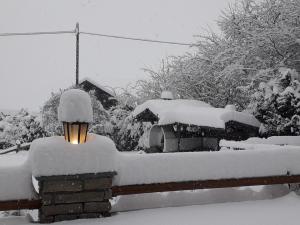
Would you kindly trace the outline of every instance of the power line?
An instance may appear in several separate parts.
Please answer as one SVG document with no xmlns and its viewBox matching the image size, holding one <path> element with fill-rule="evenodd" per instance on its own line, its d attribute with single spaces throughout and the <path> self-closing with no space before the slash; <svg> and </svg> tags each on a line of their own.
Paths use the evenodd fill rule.
<svg viewBox="0 0 300 225">
<path fill-rule="evenodd" d="M 66 34 L 73 34 L 75 33 L 74 29 L 73 31 L 58 31 L 42 32 L 28 32 L 12 33 L 0 33 L 0 36 L 22 36 L 39 35 L 49 35 Z"/>
<path fill-rule="evenodd" d="M 86 32 L 80 32 L 80 34 L 82 34 L 94 36 L 98 36 L 112 38 L 121 39 L 137 41 L 148 42 L 158 43 L 165 44 L 180 45 L 185 46 L 189 46 L 191 47 L 195 45 L 191 43 L 174 42 L 172 41 L 166 41 L 150 39 L 142 38 L 137 38 L 125 36 L 112 35 L 96 33 Z"/>
<path fill-rule="evenodd" d="M 189 47 L 195 46 L 195 45 L 191 43 L 187 43 L 170 41 L 165 41 L 152 39 L 142 38 L 138 38 L 126 36 L 114 35 L 104 34 L 88 32 L 79 32 L 79 34 L 83 34 L 93 36 L 97 36 L 111 38 L 118 39 L 122 39 L 135 41 L 148 42 L 163 44 L 179 45 L 184 46 L 191 46 Z M 17 36 L 22 36 L 41 35 L 49 35 L 68 34 L 76 34 L 76 30 L 67 31 L 56 31 L 36 32 L 27 32 L 7 33 L 0 33 L 0 37 Z"/>
</svg>

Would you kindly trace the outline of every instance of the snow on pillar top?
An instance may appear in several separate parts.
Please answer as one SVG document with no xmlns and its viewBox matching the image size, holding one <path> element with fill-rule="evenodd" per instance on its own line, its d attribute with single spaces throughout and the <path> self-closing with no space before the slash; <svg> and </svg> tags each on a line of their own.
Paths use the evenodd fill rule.
<svg viewBox="0 0 300 225">
<path fill-rule="evenodd" d="M 174 98 L 173 93 L 170 91 L 163 91 L 161 94 L 161 99 L 168 100 L 173 100 Z"/>
<path fill-rule="evenodd" d="M 61 96 L 59 105 L 58 110 L 58 117 L 59 121 L 64 122 L 86 122 L 88 123 L 93 121 L 93 113 L 90 96 L 85 92 L 81 90 L 77 89 L 72 89 L 64 92 Z"/>
</svg>

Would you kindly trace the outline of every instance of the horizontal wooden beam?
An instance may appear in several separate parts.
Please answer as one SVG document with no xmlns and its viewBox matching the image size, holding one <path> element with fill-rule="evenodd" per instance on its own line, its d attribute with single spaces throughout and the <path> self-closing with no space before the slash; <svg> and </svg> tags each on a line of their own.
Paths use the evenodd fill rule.
<svg viewBox="0 0 300 225">
<path fill-rule="evenodd" d="M 267 185 L 281 184 L 296 183 L 300 183 L 300 175 L 286 175 L 282 176 L 275 176 L 259 177 L 243 178 L 239 178 L 212 180 L 187 181 L 183 182 L 154 183 L 150 184 L 129 185 L 123 186 L 116 186 L 112 187 L 112 195 L 115 196 L 137 194 L 149 193 L 160 192 L 165 192 L 187 190 L 205 189 L 220 188 L 237 187 L 244 186 Z"/>
<path fill-rule="evenodd" d="M 38 209 L 41 207 L 41 203 L 42 204 L 40 199 L 34 200 L 29 200 L 23 199 L 25 200 L 20 200 L 4 201 L 0 201 L 0 211 L 12 210 L 29 209 Z"/>
</svg>

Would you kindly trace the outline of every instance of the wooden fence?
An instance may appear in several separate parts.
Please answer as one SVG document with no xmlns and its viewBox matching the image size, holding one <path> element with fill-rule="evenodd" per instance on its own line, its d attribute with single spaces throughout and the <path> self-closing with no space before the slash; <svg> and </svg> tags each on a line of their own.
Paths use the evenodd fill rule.
<svg viewBox="0 0 300 225">
<path fill-rule="evenodd" d="M 258 177 L 231 179 L 207 180 L 192 181 L 178 182 L 158 183 L 148 184 L 130 185 L 122 186 L 116 186 L 112 187 L 112 192 L 113 196 L 125 195 L 138 194 L 160 192 L 167 192 L 174 191 L 191 190 L 202 189 L 223 188 L 236 187 L 247 186 L 264 185 L 285 184 L 296 183 L 300 183 L 300 175 L 286 175 L 282 176 L 276 176 Z"/>
<path fill-rule="evenodd" d="M 0 201 L 0 211 L 14 210 L 27 209 L 38 209 L 42 206 L 40 205 L 42 204 L 40 199 L 30 200 L 29 200 L 23 199 L 25 200 L 20 200 L 4 201 Z"/>
<path fill-rule="evenodd" d="M 119 186 L 112 186 L 112 196 L 114 197 L 124 195 L 139 194 L 159 192 L 181 191 L 186 190 L 206 189 L 219 188 L 239 187 L 244 186 L 264 185 L 285 184 L 300 183 L 300 175 L 285 175 L 283 176 L 272 176 L 260 177 L 240 178 L 236 179 L 232 178 L 230 179 L 208 180 L 189 181 L 179 182 L 158 183 L 146 184 L 133 185 Z M 4 201 L 0 202 L 0 211 L 8 210 L 31 209 L 39 209 L 42 204 L 41 199 L 36 199 L 32 200 L 26 200 Z"/>
</svg>

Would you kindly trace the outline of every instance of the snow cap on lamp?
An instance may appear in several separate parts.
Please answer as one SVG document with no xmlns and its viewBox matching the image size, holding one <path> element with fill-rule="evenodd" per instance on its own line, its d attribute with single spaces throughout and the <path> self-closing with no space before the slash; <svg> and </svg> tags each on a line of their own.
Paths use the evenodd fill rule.
<svg viewBox="0 0 300 225">
<path fill-rule="evenodd" d="M 88 127 L 89 123 L 93 121 L 93 113 L 90 96 L 85 92 L 81 90 L 77 89 L 70 89 L 72 90 L 65 91 L 62 95 L 60 99 L 60 103 L 58 109 L 58 118 L 63 124 L 65 140 L 73 144 L 80 144 L 86 142 L 87 138 Z"/>
<path fill-rule="evenodd" d="M 58 118 L 60 122 L 84 122 L 89 123 L 93 121 L 93 113 L 90 96 L 84 91 L 77 89 L 72 89 L 65 91 L 61 96 L 59 105 L 58 110 Z"/>
</svg>

